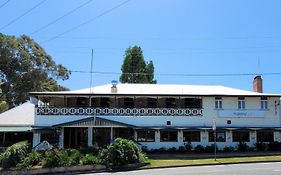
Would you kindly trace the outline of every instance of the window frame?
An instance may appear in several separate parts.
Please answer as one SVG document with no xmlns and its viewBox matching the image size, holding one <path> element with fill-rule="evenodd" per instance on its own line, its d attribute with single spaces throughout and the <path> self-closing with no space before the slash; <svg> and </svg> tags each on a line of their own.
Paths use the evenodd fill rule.
<svg viewBox="0 0 281 175">
<path fill-rule="evenodd" d="M 155 142 L 155 130 L 151 129 L 138 129 L 137 132 L 137 142 Z M 144 137 L 143 139 L 142 137 L 142 141 L 139 136 L 140 136 L 140 133 L 138 132 L 145 132 L 143 133 Z M 149 134 L 152 134 L 153 132 L 153 137 L 150 137 L 154 139 L 150 140 L 150 138 Z M 152 133 L 149 133 L 150 132 Z"/>
<path fill-rule="evenodd" d="M 215 109 L 223 109 L 222 97 L 215 97 Z"/>
<path fill-rule="evenodd" d="M 256 134 L 256 138 L 257 142 L 274 142 L 274 131 L 270 131 L 264 130 L 266 131 L 257 131 Z M 258 138 L 262 135 L 260 134 L 265 134 L 262 139 L 260 138 Z M 271 134 L 269 135 L 266 134 Z M 267 140 L 268 139 L 270 140 Z"/>
<path fill-rule="evenodd" d="M 250 132 L 248 131 L 232 131 L 232 142 L 250 142 Z M 235 134 L 238 134 L 239 132 L 240 134 L 243 133 L 243 134 L 247 133 L 247 134 L 246 138 L 247 137 L 244 141 L 243 135 L 238 136 L 238 140 L 236 137 L 235 139 Z"/>
<path fill-rule="evenodd" d="M 246 109 L 246 104 L 245 97 L 238 97 L 238 109 L 242 110 Z"/>
<path fill-rule="evenodd" d="M 201 131 L 191 130 L 184 130 L 183 133 L 183 142 L 201 142 Z M 188 139 L 187 138 L 185 135 L 186 134 L 189 136 L 191 137 Z M 193 135 L 191 134 L 196 134 L 195 133 L 199 135 Z M 199 138 L 196 138 L 197 137 Z"/>
<path fill-rule="evenodd" d="M 178 131 L 174 130 L 162 130 L 164 131 L 160 131 L 160 142 L 178 142 Z M 175 140 L 171 140 L 171 133 L 176 133 L 176 139 Z M 168 140 L 164 140 L 163 138 L 163 134 L 167 134 L 168 136 Z"/>
<path fill-rule="evenodd" d="M 268 98 L 266 97 L 261 97 L 260 102 L 260 109 L 263 110 L 268 110 Z"/>
<path fill-rule="evenodd" d="M 218 130 L 217 132 L 216 130 L 216 142 L 226 142 L 226 131 L 222 130 Z M 214 142 L 214 131 L 209 131 L 208 134 L 208 141 L 210 142 Z M 225 139 L 218 139 L 219 137 L 218 136 L 219 134 L 223 134 L 224 138 Z"/>
</svg>

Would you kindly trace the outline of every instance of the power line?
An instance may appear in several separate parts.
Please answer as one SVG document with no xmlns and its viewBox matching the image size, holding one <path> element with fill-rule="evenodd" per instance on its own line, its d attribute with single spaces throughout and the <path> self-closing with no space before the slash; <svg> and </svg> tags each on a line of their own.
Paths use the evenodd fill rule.
<svg viewBox="0 0 281 175">
<path fill-rule="evenodd" d="M 73 13 L 79 9 L 85 6 L 94 0 L 90 0 L 86 1 L 86 2 L 71 10 L 65 14 L 54 20 L 43 26 L 29 34 L 32 35 L 33 35 L 45 29 L 59 21 L 65 17 Z"/>
<path fill-rule="evenodd" d="M 153 75 L 160 76 L 166 76 L 183 77 L 218 77 L 235 76 L 253 76 L 260 75 L 264 76 L 273 75 L 281 75 L 281 72 L 267 72 L 263 73 L 238 73 L 220 74 L 175 74 L 157 73 Z M 85 73 L 96 74 L 113 75 L 119 75 L 123 73 L 117 72 L 112 72 L 96 71 L 92 71 L 74 70 L 68 70 L 72 73 Z M 145 73 L 124 73 L 122 74 L 131 75 L 149 75 L 151 74 Z"/>
<path fill-rule="evenodd" d="M 8 0 L 1 5 L 0 4 L 0 8 L 4 7 L 10 0 Z"/>
<path fill-rule="evenodd" d="M 22 14 L 11 21 L 5 25 L 0 28 L 0 30 L 2 30 L 7 27 L 9 26 L 23 17 L 35 9 L 46 1 L 47 0 L 43 0 L 41 1 L 37 4 Z"/>
<path fill-rule="evenodd" d="M 51 38 L 42 42 L 43 43 L 49 42 L 58 38 L 63 35 L 79 28 L 99 18 L 115 10 L 124 5 L 130 1 L 132 0 L 127 0 L 109 9 L 94 17 L 82 23 L 80 23 L 80 24 L 69 29 Z"/>
</svg>

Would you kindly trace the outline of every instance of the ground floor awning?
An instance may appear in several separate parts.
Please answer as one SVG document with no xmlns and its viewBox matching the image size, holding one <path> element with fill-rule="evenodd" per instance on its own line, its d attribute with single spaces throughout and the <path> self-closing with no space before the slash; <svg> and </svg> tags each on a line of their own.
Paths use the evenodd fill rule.
<svg viewBox="0 0 281 175">
<path fill-rule="evenodd" d="M 126 127 L 135 128 L 135 126 L 133 125 L 128 124 L 117 121 L 107 119 L 99 117 L 92 117 L 84 119 L 69 122 L 63 123 L 56 125 L 52 126 L 55 127 L 102 127 L 106 128 L 111 127 L 115 128 L 116 127 Z"/>
<path fill-rule="evenodd" d="M 0 126 L 0 132 L 28 132 L 32 130 L 32 127 L 30 126 Z"/>
<path fill-rule="evenodd" d="M 136 129 L 148 129 L 165 130 L 175 129 L 178 130 L 212 130 L 214 129 L 210 126 L 211 127 L 203 126 L 137 126 Z M 281 129 L 281 127 L 216 127 L 216 130 L 273 130 L 280 131 Z"/>
</svg>

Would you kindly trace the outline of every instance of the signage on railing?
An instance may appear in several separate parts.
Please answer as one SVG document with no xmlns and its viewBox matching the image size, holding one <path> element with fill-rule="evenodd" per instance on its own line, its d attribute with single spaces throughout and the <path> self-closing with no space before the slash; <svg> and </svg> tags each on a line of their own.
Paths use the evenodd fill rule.
<svg viewBox="0 0 281 175">
<path fill-rule="evenodd" d="M 73 108 L 67 108 L 45 107 L 37 107 L 36 110 L 36 114 L 39 115 L 116 115 L 135 116 L 133 115 L 142 116 L 202 116 L 203 110 L 201 109 L 185 109 L 181 108 L 177 109 L 173 108 Z"/>
<path fill-rule="evenodd" d="M 243 118 L 250 117 L 265 117 L 265 111 L 255 110 L 219 110 L 218 112 L 218 116 L 221 117 L 239 117 Z"/>
</svg>

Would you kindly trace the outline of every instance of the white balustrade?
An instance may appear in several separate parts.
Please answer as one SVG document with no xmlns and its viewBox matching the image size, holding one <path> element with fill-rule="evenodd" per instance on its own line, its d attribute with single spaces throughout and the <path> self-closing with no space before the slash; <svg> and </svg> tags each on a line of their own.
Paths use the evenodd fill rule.
<svg viewBox="0 0 281 175">
<path fill-rule="evenodd" d="M 78 108 L 73 107 L 69 108 L 63 107 L 64 108 L 56 107 L 37 107 L 36 110 L 36 114 L 39 115 L 110 115 L 131 116 L 136 116 L 134 115 L 141 116 L 202 116 L 203 114 L 203 109 L 197 109 L 177 108 L 89 108 L 91 107 L 85 108 L 80 107 Z"/>
</svg>

